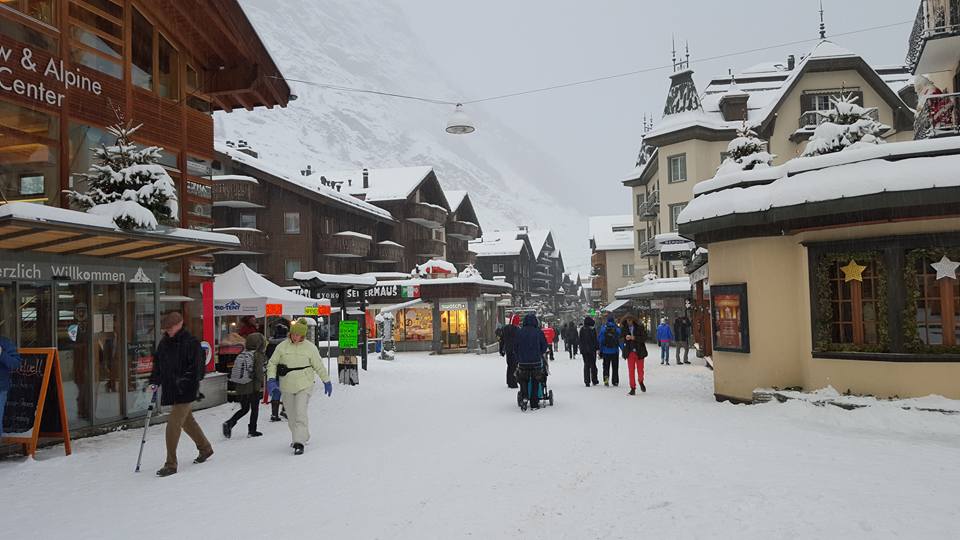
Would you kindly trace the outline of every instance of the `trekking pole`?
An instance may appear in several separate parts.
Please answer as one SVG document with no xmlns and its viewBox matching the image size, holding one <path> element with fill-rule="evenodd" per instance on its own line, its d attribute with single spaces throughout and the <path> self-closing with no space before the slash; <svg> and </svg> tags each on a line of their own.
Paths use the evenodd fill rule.
<svg viewBox="0 0 960 540">
<path fill-rule="evenodd" d="M 151 400 L 149 405 L 140 447 L 135 471 L 136 472 L 140 471 L 142 456 L 146 440 L 147 431 L 149 427 L 152 414 L 155 409 L 157 397 L 157 390 L 155 389 L 152 394 Z"/>
</svg>

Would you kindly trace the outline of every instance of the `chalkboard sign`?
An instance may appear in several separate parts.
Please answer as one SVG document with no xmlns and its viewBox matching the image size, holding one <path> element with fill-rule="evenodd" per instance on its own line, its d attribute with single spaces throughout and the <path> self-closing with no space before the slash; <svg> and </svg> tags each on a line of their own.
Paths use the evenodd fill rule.
<svg viewBox="0 0 960 540">
<path fill-rule="evenodd" d="M 35 453 L 39 437 L 55 437 L 64 439 L 66 455 L 71 454 L 71 448 L 63 392 L 63 386 L 58 351 L 53 348 L 27 348 L 18 350 L 23 362 L 19 368 L 11 372 L 11 383 L 4 412 L 3 423 L 4 442 L 22 444 L 26 454 L 31 456 Z"/>
</svg>

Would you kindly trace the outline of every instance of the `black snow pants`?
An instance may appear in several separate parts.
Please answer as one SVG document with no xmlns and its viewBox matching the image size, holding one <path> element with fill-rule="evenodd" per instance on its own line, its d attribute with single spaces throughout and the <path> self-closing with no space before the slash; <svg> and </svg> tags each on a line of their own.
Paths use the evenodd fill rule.
<svg viewBox="0 0 960 540">
<path fill-rule="evenodd" d="M 517 361 L 514 353 L 507 353 L 506 358 L 506 382 L 509 388 L 518 388 L 517 373 Z"/>
<path fill-rule="evenodd" d="M 583 373 L 584 383 L 587 385 L 591 384 L 595 385 L 599 384 L 598 378 L 597 357 L 596 351 L 592 353 L 582 353 L 584 366 Z"/>
<path fill-rule="evenodd" d="M 618 386 L 619 382 L 618 367 L 619 369 L 619 355 L 616 353 L 609 354 L 603 353 L 603 377 L 605 382 L 609 379 L 614 386 Z"/>
<path fill-rule="evenodd" d="M 543 369 L 539 366 L 533 367 L 520 367 L 517 372 L 521 395 L 530 401 L 531 407 L 537 408 L 539 405 L 540 385 L 545 381 L 546 377 Z"/>
<path fill-rule="evenodd" d="M 257 431 L 257 425 L 259 412 L 260 398 L 259 392 L 240 396 L 237 399 L 241 406 L 241 408 L 227 421 L 231 428 L 235 426 L 241 418 L 249 412 L 250 414 L 248 429 L 248 434 Z"/>
</svg>

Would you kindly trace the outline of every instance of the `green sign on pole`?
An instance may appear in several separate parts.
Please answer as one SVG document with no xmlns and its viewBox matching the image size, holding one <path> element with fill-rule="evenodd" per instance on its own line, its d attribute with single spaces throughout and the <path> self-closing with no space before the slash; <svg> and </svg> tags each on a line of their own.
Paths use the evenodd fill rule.
<svg viewBox="0 0 960 540">
<path fill-rule="evenodd" d="M 341 351 L 348 349 L 354 349 L 358 348 L 359 327 L 359 321 L 353 320 L 345 320 L 339 322 L 338 345 Z"/>
<path fill-rule="evenodd" d="M 597 316 L 597 312 L 596 309 L 591 308 L 589 311 L 589 315 L 592 317 L 596 317 Z"/>
</svg>

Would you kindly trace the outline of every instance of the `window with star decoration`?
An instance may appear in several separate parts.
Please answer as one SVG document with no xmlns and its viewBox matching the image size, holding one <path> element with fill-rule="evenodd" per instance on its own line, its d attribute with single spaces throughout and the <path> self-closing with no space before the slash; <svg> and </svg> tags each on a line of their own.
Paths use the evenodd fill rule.
<svg viewBox="0 0 960 540">
<path fill-rule="evenodd" d="M 906 255 L 906 301 L 903 318 L 906 348 L 912 352 L 947 352 L 960 353 L 960 282 L 958 274 L 960 267 L 960 248 L 943 248 L 939 249 L 919 249 L 909 250 Z"/>
<path fill-rule="evenodd" d="M 816 266 L 816 282 L 817 306 L 815 316 L 816 326 L 816 349 L 823 351 L 850 351 L 881 352 L 887 349 L 886 317 L 887 313 L 886 290 L 886 273 L 880 252 L 856 252 L 826 253 L 819 256 Z"/>
</svg>

